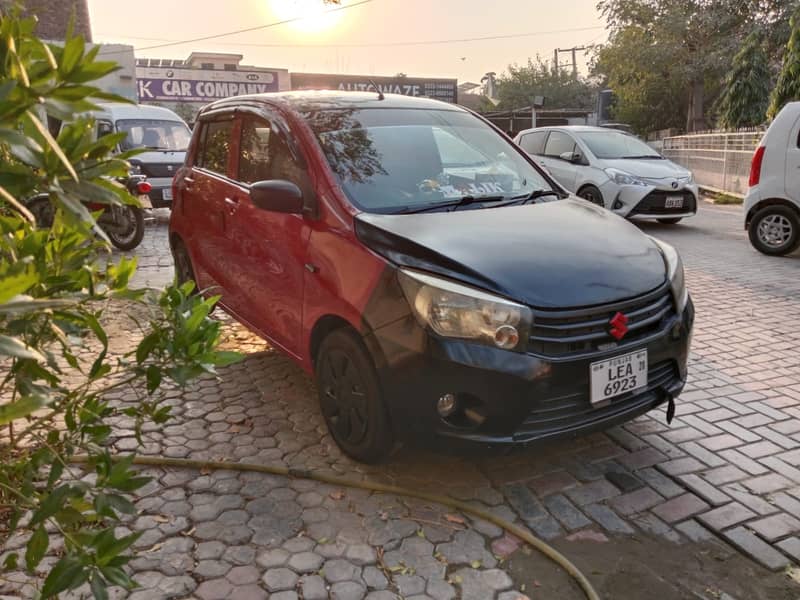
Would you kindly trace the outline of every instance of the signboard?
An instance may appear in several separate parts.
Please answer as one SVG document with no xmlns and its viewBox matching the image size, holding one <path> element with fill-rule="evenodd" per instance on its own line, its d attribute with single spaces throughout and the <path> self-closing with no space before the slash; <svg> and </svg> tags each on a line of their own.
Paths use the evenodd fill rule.
<svg viewBox="0 0 800 600">
<path fill-rule="evenodd" d="M 207 103 L 219 99 L 239 95 L 279 91 L 279 75 L 277 71 L 235 71 L 156 67 L 136 67 L 138 99 L 143 103 L 159 101 L 176 102 L 198 102 Z"/>
<path fill-rule="evenodd" d="M 376 77 L 350 75 L 291 73 L 292 90 L 317 89 L 323 89 L 349 91 L 375 91 L 372 82 L 384 93 L 388 93 L 432 98 L 452 103 L 457 103 L 457 79 L 441 79 L 406 77 Z"/>
</svg>

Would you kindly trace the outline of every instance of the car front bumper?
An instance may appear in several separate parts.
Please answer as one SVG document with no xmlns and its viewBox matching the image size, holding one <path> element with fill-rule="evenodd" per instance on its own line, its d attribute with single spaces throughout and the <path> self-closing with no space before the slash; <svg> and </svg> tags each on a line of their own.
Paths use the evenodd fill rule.
<svg viewBox="0 0 800 600">
<path fill-rule="evenodd" d="M 657 333 L 646 339 L 611 349 L 577 357 L 555 358 L 512 352 L 458 340 L 447 340 L 428 334 L 410 315 L 369 334 L 368 345 L 379 348 L 383 359 L 378 369 L 382 387 L 396 435 L 401 439 L 415 442 L 445 438 L 497 445 L 520 444 L 573 437 L 608 428 L 634 418 L 679 395 L 686 381 L 687 365 L 694 315 L 691 299 L 683 313 L 671 317 Z M 605 406 L 594 408 L 589 401 L 590 363 L 640 350 L 648 350 L 648 387 L 615 398 Z M 477 421 L 460 413 L 449 419 L 442 418 L 437 411 L 437 400 L 445 394 L 453 394 Z"/>
<path fill-rule="evenodd" d="M 611 181 L 600 187 L 605 200 L 606 207 L 623 217 L 635 217 L 639 219 L 683 218 L 693 216 L 697 211 L 697 200 L 699 196 L 699 187 L 694 183 L 682 186 L 676 189 L 653 186 L 629 185 L 619 185 Z M 682 207 L 672 208 L 665 208 L 666 198 L 673 196 L 682 196 L 684 200 Z"/>
</svg>

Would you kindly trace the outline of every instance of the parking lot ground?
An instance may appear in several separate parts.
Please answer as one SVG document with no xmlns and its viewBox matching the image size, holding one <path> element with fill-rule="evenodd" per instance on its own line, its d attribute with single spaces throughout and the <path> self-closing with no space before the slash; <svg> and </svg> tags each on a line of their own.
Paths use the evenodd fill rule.
<svg viewBox="0 0 800 600">
<path fill-rule="evenodd" d="M 164 429 L 148 429 L 142 454 L 282 465 L 447 494 L 476 504 L 527 528 L 573 557 L 606 598 L 790 599 L 800 597 L 800 585 L 791 578 L 800 562 L 800 257 L 770 258 L 757 254 L 746 241 L 739 209 L 703 205 L 698 216 L 674 227 L 642 223 L 643 231 L 672 243 L 682 252 L 697 312 L 689 381 L 671 426 L 657 410 L 622 427 L 581 439 L 503 454 L 491 451 L 433 453 L 404 447 L 387 466 L 367 467 L 344 458 L 326 432 L 311 381 L 286 358 L 226 318 L 226 345 L 248 354 L 245 360 L 172 396 L 175 417 Z M 427 502 L 252 473 L 148 469 L 156 479 L 137 500 L 142 515 L 127 527 L 144 531 L 132 567 L 142 588 L 129 596 L 136 600 L 155 598 L 305 598 L 464 598 L 581 598 L 580 594 L 555 567 L 497 528 Z M 172 278 L 165 226 L 161 213 L 139 250 L 139 282 L 157 285 Z M 0 582 L 0 593 L 31 593 L 31 581 L 17 573 Z M 136 342 L 123 313 L 115 316 L 118 352 Z M 121 452 L 135 447 L 133 432 L 123 430 L 115 444 Z M 118 402 L 137 402 L 135 393 L 119 394 Z"/>
</svg>

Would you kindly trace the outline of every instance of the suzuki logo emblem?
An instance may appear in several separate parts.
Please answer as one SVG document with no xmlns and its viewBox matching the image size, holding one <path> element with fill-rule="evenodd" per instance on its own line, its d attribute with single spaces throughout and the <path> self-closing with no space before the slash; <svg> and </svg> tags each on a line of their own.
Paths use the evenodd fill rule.
<svg viewBox="0 0 800 600">
<path fill-rule="evenodd" d="M 628 333 L 628 327 L 627 327 L 629 320 L 625 315 L 618 311 L 615 316 L 609 321 L 611 327 L 609 331 L 610 335 L 619 341 Z"/>
</svg>

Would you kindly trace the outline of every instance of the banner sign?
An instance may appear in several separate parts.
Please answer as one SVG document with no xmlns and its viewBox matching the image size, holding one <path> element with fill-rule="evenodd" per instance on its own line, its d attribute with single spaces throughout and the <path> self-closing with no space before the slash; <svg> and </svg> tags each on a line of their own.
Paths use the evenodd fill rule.
<svg viewBox="0 0 800 600">
<path fill-rule="evenodd" d="M 208 103 L 215 100 L 240 95 L 279 91 L 279 80 L 277 72 L 265 71 L 234 71 L 153 67 L 137 67 L 137 86 L 139 102 L 165 101 L 200 102 Z"/>
<path fill-rule="evenodd" d="M 348 75 L 291 73 L 292 90 L 319 89 L 368 92 L 374 90 L 372 82 L 384 93 L 388 93 L 431 98 L 453 103 L 457 103 L 457 79 L 440 79 L 405 77 L 376 77 Z"/>
</svg>

